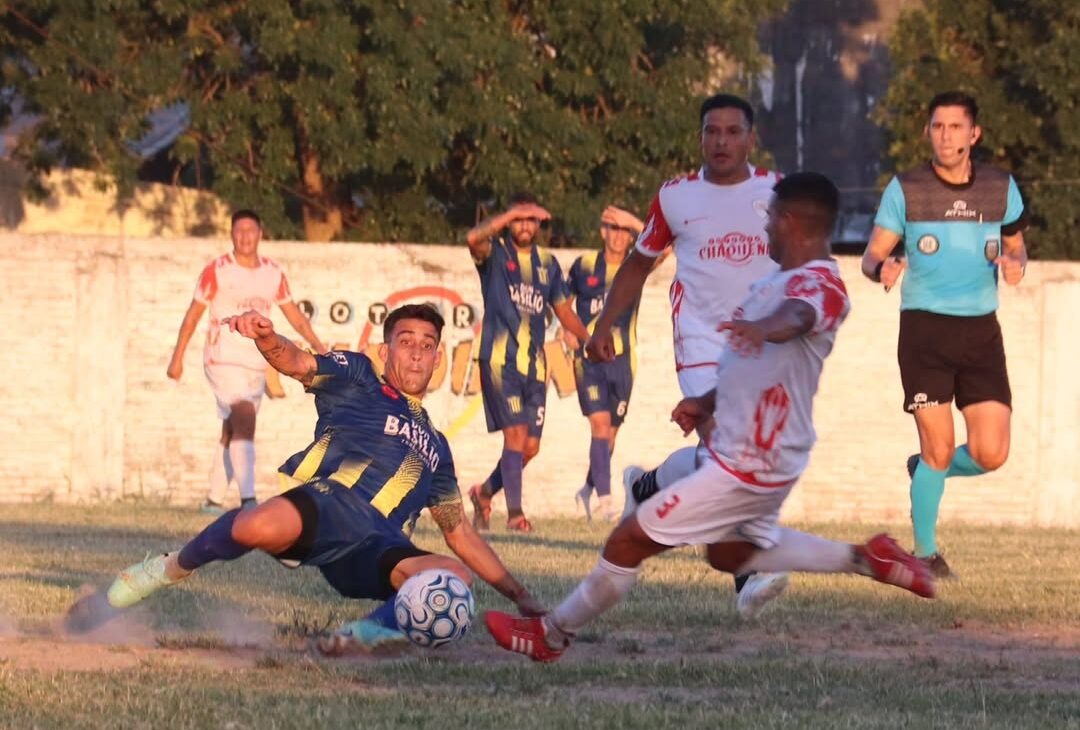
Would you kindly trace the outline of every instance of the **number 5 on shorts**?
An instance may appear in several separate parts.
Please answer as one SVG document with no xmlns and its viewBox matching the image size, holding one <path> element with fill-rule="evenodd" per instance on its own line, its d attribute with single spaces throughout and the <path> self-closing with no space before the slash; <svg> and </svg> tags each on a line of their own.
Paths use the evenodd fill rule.
<svg viewBox="0 0 1080 730">
<path fill-rule="evenodd" d="M 535 423 L 536 427 L 541 427 L 544 425 L 545 415 L 545 408 L 546 407 L 542 406 L 537 409 L 537 417 Z"/>
</svg>

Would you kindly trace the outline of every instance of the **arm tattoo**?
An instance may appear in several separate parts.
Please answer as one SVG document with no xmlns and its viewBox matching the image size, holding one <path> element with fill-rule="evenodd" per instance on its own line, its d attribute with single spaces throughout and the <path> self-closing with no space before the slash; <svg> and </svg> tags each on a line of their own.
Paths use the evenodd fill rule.
<svg viewBox="0 0 1080 730">
<path fill-rule="evenodd" d="M 433 518 L 443 533 L 448 533 L 453 531 L 460 525 L 464 518 L 463 504 L 459 500 L 454 502 L 446 503 L 430 506 L 429 509 Z"/>
</svg>

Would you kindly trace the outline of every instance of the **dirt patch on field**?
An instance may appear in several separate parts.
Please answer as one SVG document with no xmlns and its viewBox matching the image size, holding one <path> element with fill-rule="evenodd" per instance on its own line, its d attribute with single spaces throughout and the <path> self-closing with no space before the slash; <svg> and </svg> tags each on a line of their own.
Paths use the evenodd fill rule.
<svg viewBox="0 0 1080 730">
<path fill-rule="evenodd" d="M 710 637 L 672 633 L 651 634 L 624 632 L 584 637 L 560 660 L 565 663 L 630 660 L 638 656 L 651 660 L 735 662 L 743 658 L 827 659 L 858 662 L 891 661 L 948 665 L 960 663 L 1019 668 L 1050 662 L 1063 663 L 1080 674 L 1080 627 L 1025 627 L 1010 629 L 967 623 L 951 629 L 923 632 L 912 628 L 875 632 L 854 628 L 842 631 L 769 631 L 758 627 Z M 218 616 L 214 626 L 198 632 L 157 632 L 133 618 L 111 624 L 86 636 L 68 637 L 53 628 L 18 632 L 7 626 L 0 633 L 0 664 L 10 670 L 49 672 L 78 671 L 97 672 L 122 671 L 148 664 L 230 671 L 272 667 L 305 662 L 372 662 L 384 658 L 364 655 L 329 660 L 317 655 L 306 641 L 278 636 L 271 626 L 254 623 L 240 615 Z M 473 637 L 465 646 L 439 653 L 438 660 L 468 664 L 528 661 L 495 647 L 485 634 Z M 1021 672 L 1026 686 L 1052 692 L 1076 688 L 1072 677 L 1039 679 L 1038 673 Z M 421 650 L 405 649 L 405 655 L 422 656 Z M 1017 672 L 1002 681 L 1016 681 Z"/>
</svg>

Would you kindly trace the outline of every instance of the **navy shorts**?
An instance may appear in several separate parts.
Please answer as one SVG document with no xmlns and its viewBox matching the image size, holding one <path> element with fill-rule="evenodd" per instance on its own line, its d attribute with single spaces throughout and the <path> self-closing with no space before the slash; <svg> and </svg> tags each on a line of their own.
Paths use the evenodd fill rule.
<svg viewBox="0 0 1080 730">
<path fill-rule="evenodd" d="M 622 355 L 609 362 L 601 363 L 588 361 L 581 357 L 575 358 L 575 375 L 578 398 L 582 413 L 586 416 L 605 411 L 611 413 L 611 425 L 619 428 L 625 419 L 633 384 L 633 374 L 629 356 Z"/>
<path fill-rule="evenodd" d="M 303 565 L 318 567 L 329 584 L 342 595 L 351 598 L 385 599 L 394 593 L 389 576 L 400 560 L 430 553 L 416 548 L 400 528 L 396 527 L 360 495 L 334 481 L 317 479 L 294 488 L 280 495 L 294 504 L 301 513 L 303 525 L 302 534 L 296 546 L 278 557 L 298 557 Z"/>
<path fill-rule="evenodd" d="M 529 436 L 537 438 L 541 436 L 544 424 L 547 384 L 543 381 L 523 375 L 512 366 L 492 367 L 489 361 L 479 361 L 481 388 L 488 432 L 496 432 L 511 426 L 527 424 Z"/>
</svg>

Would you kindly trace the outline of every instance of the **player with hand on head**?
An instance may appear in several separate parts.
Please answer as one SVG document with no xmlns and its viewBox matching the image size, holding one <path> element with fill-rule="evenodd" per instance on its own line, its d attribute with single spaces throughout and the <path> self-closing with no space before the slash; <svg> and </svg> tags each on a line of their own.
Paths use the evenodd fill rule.
<svg viewBox="0 0 1080 730">
<path fill-rule="evenodd" d="M 936 522 L 947 476 L 976 476 L 999 468 L 1007 459 L 1010 438 L 1011 396 L 1001 330 L 996 317 L 999 277 L 1012 286 L 1021 283 L 1027 258 L 1023 235 L 1028 220 L 1017 185 L 1009 172 L 971 160 L 972 147 L 981 140 L 976 101 L 964 92 L 942 92 L 931 101 L 925 133 L 932 149 L 932 161 L 894 177 L 883 193 L 872 234 L 862 261 L 862 273 L 890 290 L 903 274 L 898 352 L 905 411 L 913 414 L 920 442 L 920 453 L 909 457 L 911 513 L 917 555 L 927 560 L 937 577 L 949 577 L 953 573 L 936 546 Z M 964 418 L 968 442 L 956 449 L 951 403 L 954 399 Z M 902 239 L 905 258 L 890 255 Z"/>
<path fill-rule="evenodd" d="M 607 362 L 592 362 L 585 359 L 581 341 L 565 330 L 564 339 L 575 355 L 575 378 L 580 407 L 590 424 L 589 468 L 584 486 L 574 494 L 576 502 L 582 506 L 587 519 L 592 518 L 591 497 L 595 490 L 600 518 L 611 522 L 617 515 L 611 504 L 611 459 L 618 430 L 626 417 L 636 369 L 636 327 L 639 300 L 621 314 L 611 331 L 615 357 Z M 590 329 L 601 310 L 613 280 L 635 238 L 644 228 L 643 222 L 631 213 L 615 206 L 609 206 L 601 213 L 600 230 L 603 249 L 580 256 L 571 267 L 567 283 L 578 317 Z"/>
<path fill-rule="evenodd" d="M 204 311 L 209 307 L 210 319 L 204 350 L 204 372 L 213 390 L 222 424 L 220 444 L 213 461 L 209 490 L 201 510 L 214 515 L 222 515 L 228 486 L 235 478 L 243 506 L 253 507 L 256 503 L 254 437 L 257 413 L 265 387 L 266 362 L 244 339 L 223 325 L 225 319 L 252 309 L 268 317 L 275 302 L 291 325 L 318 353 L 327 350 L 313 331 L 309 321 L 293 301 L 285 273 L 275 261 L 258 253 L 263 231 L 259 215 L 247 209 L 234 212 L 231 224 L 232 251 L 211 261 L 200 274 L 193 299 L 184 317 L 167 371 L 168 378 L 179 381 L 182 376 L 184 354 Z"/>
<path fill-rule="evenodd" d="M 764 227 L 768 203 L 779 174 L 749 164 L 749 155 L 756 141 L 753 106 L 740 97 L 719 93 L 704 100 L 699 110 L 699 140 L 702 163 L 699 172 L 664 182 L 652 203 L 642 232 L 611 286 L 605 307 L 595 323 L 587 349 L 593 359 L 603 362 L 614 358 L 613 326 L 637 300 L 658 256 L 673 250 L 677 268 L 670 292 L 676 373 L 683 396 L 702 396 L 714 386 L 716 360 L 728 334 L 717 331 L 717 324 L 731 318 L 732 311 L 745 298 L 752 282 L 776 270 L 776 263 L 769 257 Z M 657 468 L 648 472 L 635 465 L 627 467 L 623 475 L 626 498 L 624 517 L 652 495 L 692 472 L 706 455 L 701 443 L 675 451 Z M 741 617 L 752 618 L 787 587 L 787 575 L 736 576 L 736 607 Z M 708 423 L 700 428 L 702 440 L 708 435 Z"/>
<path fill-rule="evenodd" d="M 536 244 L 540 225 L 551 217 L 532 194 L 525 192 L 514 195 L 507 210 L 482 222 L 468 232 L 467 242 L 480 279 L 484 306 L 479 361 L 483 403 L 489 432 L 503 432 L 503 449 L 499 460 L 487 481 L 468 490 L 474 508 L 473 523 L 476 529 L 489 530 L 492 496 L 505 489 L 509 531 L 529 532 L 533 529 L 522 508 L 523 468 L 539 451 L 545 415 L 547 385 L 544 345 L 549 307 L 565 329 L 583 341 L 588 337 L 587 331 L 570 304 L 561 266 L 548 250 Z"/>
<path fill-rule="evenodd" d="M 378 347 L 386 369 L 380 378 L 366 355 L 338 350 L 316 357 L 275 333 L 271 321 L 254 310 L 221 323 L 230 331 L 254 340 L 258 352 L 278 371 L 300 381 L 314 395 L 318 419 L 312 444 L 283 463 L 280 471 L 300 485 L 250 510 L 229 510 L 177 552 L 151 557 L 124 570 L 107 591 L 107 605 L 113 609 L 126 608 L 212 562 L 234 560 L 254 549 L 262 550 L 286 564 L 317 566 L 330 585 L 345 597 L 377 599 L 385 602 L 366 618 L 346 624 L 320 646 L 329 654 L 376 649 L 405 643 L 394 617 L 394 593 L 409 577 L 429 569 L 449 570 L 471 585 L 470 569 L 526 613 L 535 615 L 543 610 L 466 520 L 449 445 L 444 435 L 435 429 L 421 402 L 441 355 L 439 347 L 444 321 L 430 305 L 405 305 L 392 311 L 384 323 L 384 343 Z M 405 534 L 426 506 L 448 545 L 461 561 L 417 548 Z M 83 616 L 77 604 L 68 625 L 91 623 L 101 618 Z"/>
<path fill-rule="evenodd" d="M 831 181 L 816 173 L 797 173 L 778 182 L 768 212 L 769 252 L 781 269 L 754 284 L 749 295 L 721 327 L 728 335 L 728 346 L 719 356 L 714 389 L 700 396 L 686 398 L 675 407 L 672 417 L 687 434 L 711 418 L 715 420 L 707 445 L 709 458 L 697 470 L 646 500 L 608 538 L 597 566 L 558 607 L 544 617 L 518 618 L 494 610 L 484 615 L 489 631 L 499 646 L 543 662 L 558 659 L 578 631 L 617 603 L 633 588 L 643 561 L 679 545 L 706 545 L 708 561 L 714 568 L 732 573 L 794 571 L 861 574 L 929 598 L 935 593 L 929 568 L 882 533 L 859 545 L 840 543 L 777 525 L 781 506 L 806 466 L 816 437 L 812 421 L 812 403 L 824 364 L 850 306 L 829 242 L 838 210 L 838 191 Z"/>
</svg>

